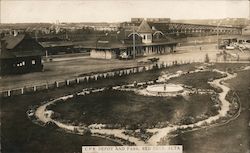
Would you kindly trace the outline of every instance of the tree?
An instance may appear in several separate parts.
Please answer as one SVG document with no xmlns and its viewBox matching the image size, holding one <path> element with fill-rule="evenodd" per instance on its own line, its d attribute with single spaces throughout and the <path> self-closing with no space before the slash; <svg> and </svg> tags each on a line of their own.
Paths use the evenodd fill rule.
<svg viewBox="0 0 250 153">
<path fill-rule="evenodd" d="M 209 63 L 210 61 L 210 59 L 207 53 L 205 56 L 205 63 Z"/>
</svg>

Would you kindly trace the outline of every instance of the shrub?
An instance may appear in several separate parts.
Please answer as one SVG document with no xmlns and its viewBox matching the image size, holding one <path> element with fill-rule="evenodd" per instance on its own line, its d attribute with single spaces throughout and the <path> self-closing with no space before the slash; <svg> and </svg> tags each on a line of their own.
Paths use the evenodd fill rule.
<svg viewBox="0 0 250 153">
<path fill-rule="evenodd" d="M 209 63 L 210 61 L 210 59 L 207 53 L 205 56 L 205 63 Z"/>
</svg>

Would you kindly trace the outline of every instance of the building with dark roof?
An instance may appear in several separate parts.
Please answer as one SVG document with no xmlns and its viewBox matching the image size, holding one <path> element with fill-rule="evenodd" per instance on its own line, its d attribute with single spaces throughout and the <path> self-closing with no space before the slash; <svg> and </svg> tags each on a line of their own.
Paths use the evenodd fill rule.
<svg viewBox="0 0 250 153">
<path fill-rule="evenodd" d="M 61 54 L 70 53 L 74 52 L 74 44 L 70 41 L 52 41 L 50 42 L 40 42 L 40 45 L 46 50 L 48 55 L 54 55 Z"/>
<path fill-rule="evenodd" d="M 40 71 L 43 69 L 43 65 L 41 59 L 41 58 L 44 54 L 44 48 L 37 42 L 34 39 L 27 35 L 23 34 L 19 34 L 17 35 L 9 35 L 2 38 L 1 37 L 0 50 L 0 71 L 1 75 L 10 74 L 26 73 L 29 72 Z"/>
<path fill-rule="evenodd" d="M 139 26 L 133 31 L 118 34 L 113 36 L 111 35 L 107 35 L 99 39 L 94 46 L 90 48 L 91 52 L 90 51 L 90 56 L 93 58 L 111 59 L 114 58 L 123 57 L 130 58 L 134 56 L 138 57 L 141 56 L 145 56 L 155 54 L 161 54 L 173 52 L 176 46 L 177 42 L 164 35 L 162 32 L 154 28 L 154 29 L 146 22 L 148 21 L 143 20 Z M 135 38 L 135 44 L 133 44 L 133 34 Z M 122 39 L 123 38 L 118 35 L 124 35 L 126 36 Z"/>
</svg>

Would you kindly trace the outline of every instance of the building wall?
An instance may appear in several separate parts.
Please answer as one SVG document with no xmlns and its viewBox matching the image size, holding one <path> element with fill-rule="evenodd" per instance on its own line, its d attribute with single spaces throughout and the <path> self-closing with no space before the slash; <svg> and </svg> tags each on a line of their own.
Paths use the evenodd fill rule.
<svg viewBox="0 0 250 153">
<path fill-rule="evenodd" d="M 149 43 L 152 43 L 152 34 L 150 33 L 143 33 L 139 35 L 142 37 L 142 43 L 147 43 L 145 44 Z"/>
<path fill-rule="evenodd" d="M 43 67 L 41 60 L 41 56 L 34 56 L 32 57 L 23 57 L 17 58 L 1 59 L 0 61 L 1 69 L 1 75 L 11 74 L 15 74 L 26 73 L 31 72 L 42 71 Z"/>
<path fill-rule="evenodd" d="M 110 50 L 98 50 L 92 49 L 90 53 L 90 57 L 92 58 L 107 59 L 112 59 L 116 58 L 116 55 L 114 51 Z"/>
<path fill-rule="evenodd" d="M 143 49 L 143 55 L 145 56 L 149 55 L 160 54 L 170 53 L 174 50 L 174 46 L 173 48 L 170 46 L 166 46 L 162 45 L 164 46 L 148 46 Z"/>
<path fill-rule="evenodd" d="M 173 44 L 171 45 L 164 45 L 146 46 L 136 46 L 135 51 L 136 51 L 135 55 L 136 57 L 152 55 L 159 54 L 165 54 L 169 53 L 174 52 L 176 46 Z M 90 57 L 92 58 L 105 59 L 113 59 L 118 58 L 119 54 L 125 52 L 128 56 L 133 57 L 134 52 L 133 51 L 133 47 L 128 47 L 128 48 L 121 50 L 98 50 L 92 49 L 90 53 Z"/>
</svg>

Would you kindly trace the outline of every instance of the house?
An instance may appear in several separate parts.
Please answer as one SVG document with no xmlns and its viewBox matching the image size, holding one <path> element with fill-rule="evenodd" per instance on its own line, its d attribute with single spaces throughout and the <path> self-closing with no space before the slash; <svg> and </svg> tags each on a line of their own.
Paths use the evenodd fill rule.
<svg viewBox="0 0 250 153">
<path fill-rule="evenodd" d="M 43 66 L 41 58 L 44 54 L 44 49 L 36 40 L 25 34 L 18 34 L 14 35 L 9 35 L 2 38 L 1 37 L 0 50 L 0 74 L 2 75 L 11 74 L 15 74 L 31 72 L 40 71 L 43 69 Z"/>
<path fill-rule="evenodd" d="M 143 20 L 138 27 L 134 28 L 134 31 L 131 31 L 127 33 L 120 33 L 116 35 L 108 35 L 104 36 L 97 40 L 96 44 L 90 48 L 91 52 L 90 51 L 90 56 L 93 58 L 111 59 L 113 58 L 126 57 L 128 58 L 144 56 L 156 54 L 164 54 L 174 52 L 174 50 L 178 42 L 166 36 L 160 31 L 153 27 L 148 24 L 147 21 Z M 125 38 L 120 37 L 119 35 L 125 36 Z M 135 40 L 133 44 L 133 36 Z"/>
</svg>

